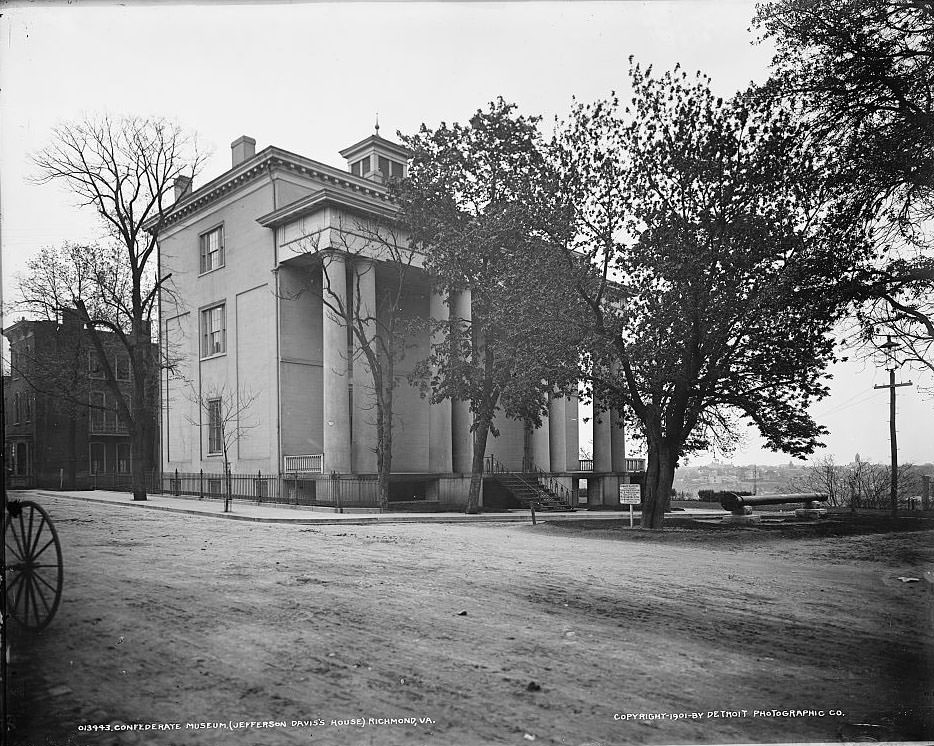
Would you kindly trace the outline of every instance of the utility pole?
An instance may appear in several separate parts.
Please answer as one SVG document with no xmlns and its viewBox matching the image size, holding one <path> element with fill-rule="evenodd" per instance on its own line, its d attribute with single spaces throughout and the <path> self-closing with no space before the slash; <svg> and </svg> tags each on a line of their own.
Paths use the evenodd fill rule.
<svg viewBox="0 0 934 746">
<path fill-rule="evenodd" d="M 911 381 L 900 383 L 895 383 L 895 372 L 897 365 L 894 355 L 894 351 L 898 346 L 889 335 L 885 344 L 881 345 L 880 349 L 886 350 L 886 355 L 890 357 L 891 364 L 889 368 L 889 385 L 875 385 L 874 389 L 888 388 L 890 392 L 890 436 L 891 458 L 890 493 L 890 503 L 891 513 L 893 517 L 897 516 L 898 502 L 898 474 L 896 422 L 896 388 L 913 385 Z"/>
</svg>

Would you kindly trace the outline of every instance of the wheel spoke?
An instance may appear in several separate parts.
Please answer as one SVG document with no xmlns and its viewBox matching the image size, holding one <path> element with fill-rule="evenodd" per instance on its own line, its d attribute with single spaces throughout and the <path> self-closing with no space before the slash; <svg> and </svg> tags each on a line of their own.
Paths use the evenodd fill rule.
<svg viewBox="0 0 934 746">
<path fill-rule="evenodd" d="M 36 556 L 35 549 L 38 545 L 41 535 L 46 524 L 44 517 L 40 513 L 38 528 L 34 534 L 32 534 L 34 513 L 33 511 L 30 516 L 30 534 L 33 538 L 29 547 L 30 556 L 34 557 Z"/>
<path fill-rule="evenodd" d="M 53 524 L 45 510 L 38 504 L 26 501 L 17 516 L 8 515 L 5 524 L 8 539 L 6 545 L 11 549 L 8 553 L 6 595 L 11 615 L 25 627 L 35 631 L 42 629 L 50 622 L 58 608 L 61 596 L 63 574 L 60 544 Z"/>
<path fill-rule="evenodd" d="M 30 557 L 31 547 L 31 538 L 33 534 L 33 526 L 35 511 L 30 508 L 28 519 L 28 531 L 24 529 L 23 531 L 24 545 L 24 551 L 27 557 Z M 21 524 L 23 520 L 23 513 L 25 513 L 25 506 L 24 509 L 20 514 Z"/>
<path fill-rule="evenodd" d="M 20 552 L 17 546 L 12 541 L 8 540 L 6 544 L 8 559 L 12 558 L 20 562 L 24 562 L 25 558 Z M 15 531 L 11 530 L 9 535 L 15 536 Z M 11 564 L 8 560 L 7 565 Z"/>
<path fill-rule="evenodd" d="M 48 581 L 40 574 L 36 573 L 33 579 L 42 583 L 54 593 L 58 593 L 58 586 L 54 585 Z"/>
<path fill-rule="evenodd" d="M 30 555 L 31 559 L 35 560 L 43 553 L 48 549 L 48 547 L 54 544 L 54 538 L 50 538 L 43 547 L 39 550 L 35 552 Z"/>
<path fill-rule="evenodd" d="M 16 532 L 16 521 L 11 517 L 8 523 L 9 531 L 12 535 L 19 550 L 17 553 L 18 558 L 25 561 L 26 553 L 25 548 L 19 534 Z M 20 513 L 19 522 L 21 527 L 22 524 L 22 517 Z M 8 542 L 8 546 L 13 547 Z"/>
<path fill-rule="evenodd" d="M 23 608 L 22 619 L 24 624 L 28 625 L 30 605 L 32 598 L 31 578 L 27 575 L 25 575 L 25 581 L 23 584 Z"/>
<path fill-rule="evenodd" d="M 34 592 L 35 599 L 40 600 L 45 609 L 44 614 L 47 617 L 50 613 L 51 607 L 50 603 L 46 600 L 46 597 L 39 585 L 40 584 L 34 582 L 32 585 Z M 38 576 L 34 576 L 33 580 L 43 580 Z M 55 590 L 52 586 L 48 587 L 52 589 L 54 595 Z M 38 605 L 36 604 L 36 608 L 38 611 Z"/>
<path fill-rule="evenodd" d="M 8 596 L 9 596 L 14 587 L 22 581 L 24 577 L 24 573 L 17 573 L 14 577 L 11 582 L 7 584 L 7 592 Z"/>
</svg>

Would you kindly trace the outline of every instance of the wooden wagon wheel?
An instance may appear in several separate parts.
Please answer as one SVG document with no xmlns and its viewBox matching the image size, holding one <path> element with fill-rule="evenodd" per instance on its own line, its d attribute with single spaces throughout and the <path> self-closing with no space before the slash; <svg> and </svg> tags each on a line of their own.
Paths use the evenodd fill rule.
<svg viewBox="0 0 934 746">
<path fill-rule="evenodd" d="M 47 512 L 39 505 L 30 501 L 9 501 L 7 505 L 6 530 L 6 587 L 8 611 L 22 626 L 35 631 L 41 630 L 50 623 L 56 612 L 60 602 L 63 582 L 63 563 L 59 539 Z"/>
</svg>

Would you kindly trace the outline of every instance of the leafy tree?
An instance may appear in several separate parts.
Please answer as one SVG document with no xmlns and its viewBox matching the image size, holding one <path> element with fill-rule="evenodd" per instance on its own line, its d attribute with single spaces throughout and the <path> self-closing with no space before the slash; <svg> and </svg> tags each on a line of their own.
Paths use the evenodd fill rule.
<svg viewBox="0 0 934 746">
<path fill-rule="evenodd" d="M 923 0 L 833 0 L 816 4 L 808 0 L 775 0 L 759 5 L 755 25 L 774 41 L 777 50 L 773 61 L 774 74 L 766 92 L 792 96 L 803 105 L 811 132 L 820 143 L 832 147 L 858 175 L 860 195 L 865 200 L 888 203 L 892 216 L 907 230 L 918 228 L 920 223 L 934 216 L 934 5 Z"/>
<path fill-rule="evenodd" d="M 467 125 L 443 123 L 433 131 L 423 124 L 418 133 L 402 138 L 413 154 L 408 178 L 398 187 L 397 196 L 413 247 L 424 253 L 426 270 L 437 280 L 437 291 L 447 294 L 450 319 L 434 324 L 436 339 L 430 358 L 420 369 L 423 381 L 431 384 L 432 400 L 469 400 L 473 435 L 472 476 L 466 512 L 477 512 L 488 436 L 499 436 L 493 421 L 498 413 L 538 426 L 547 407 L 547 393 L 576 387 L 581 329 L 576 299 L 565 291 L 562 275 L 564 258 L 548 244 L 537 238 L 534 184 L 546 168 L 537 118 L 518 115 L 515 105 L 500 99 L 477 111 Z M 470 314 L 460 314 L 451 297 L 458 293 L 470 293 Z"/>
<path fill-rule="evenodd" d="M 105 117 L 63 125 L 53 132 L 52 143 L 34 157 L 39 183 L 61 183 L 73 192 L 81 205 L 95 210 L 110 238 L 104 246 L 71 246 L 45 253 L 30 264 L 28 276 L 20 283 L 23 308 L 49 318 L 74 308 L 101 360 L 107 386 L 116 399 L 120 417 L 127 424 L 131 437 L 133 500 L 146 500 L 146 471 L 152 468 L 159 362 L 152 341 L 152 321 L 157 312 L 158 295 L 167 278 L 157 274 L 156 236 L 169 206 L 173 203 L 176 180 L 194 178 L 203 160 L 194 141 L 177 126 L 160 119 L 125 118 L 118 121 Z M 127 352 L 132 385 L 127 389 L 119 387 L 100 332 L 113 332 Z"/>
<path fill-rule="evenodd" d="M 892 255 L 867 276 L 866 303 L 859 314 L 865 342 L 873 343 L 877 326 L 898 337 L 907 356 L 934 372 L 934 304 L 931 291 L 934 280 L 930 222 L 934 216 L 934 5 L 923 0 L 834 0 L 818 3 L 807 0 L 774 0 L 759 5 L 755 25 L 776 44 L 772 78 L 763 91 L 764 95 L 792 98 L 801 105 L 811 136 L 839 162 L 852 198 L 870 207 L 876 215 L 876 240 L 883 246 L 891 245 Z"/>
<path fill-rule="evenodd" d="M 552 239 L 564 246 L 569 267 L 576 267 L 573 284 L 590 309 L 593 326 L 603 343 L 591 356 L 591 382 L 615 408 L 626 412 L 647 444 L 643 526 L 660 529 L 677 462 L 684 454 L 716 444 L 729 445 L 742 418 L 756 426 L 770 448 L 801 456 L 812 452 L 824 430 L 808 415 L 808 406 L 828 393 L 821 377 L 834 356 L 833 326 L 846 310 L 857 275 L 872 253 L 861 226 L 863 211 L 837 191 L 803 126 L 797 123 L 790 107 L 746 94 L 726 100 L 716 96 L 700 73 L 694 78 L 677 69 L 658 77 L 634 64 L 630 72 L 632 97 L 625 105 L 615 99 L 577 106 L 556 137 L 553 150 L 558 175 L 551 190 L 563 204 L 564 221 L 550 225 Z"/>
</svg>

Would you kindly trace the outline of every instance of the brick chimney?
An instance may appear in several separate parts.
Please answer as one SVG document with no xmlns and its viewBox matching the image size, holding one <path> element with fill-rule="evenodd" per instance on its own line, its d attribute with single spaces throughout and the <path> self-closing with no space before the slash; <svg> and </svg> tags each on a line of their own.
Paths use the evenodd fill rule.
<svg viewBox="0 0 934 746">
<path fill-rule="evenodd" d="M 190 177 L 180 176 L 175 179 L 174 183 L 175 201 L 177 202 L 192 192 L 192 180 Z"/>
<path fill-rule="evenodd" d="M 254 156 L 256 140 L 248 136 L 243 135 L 231 143 L 232 159 L 232 167 L 235 167 Z"/>
<path fill-rule="evenodd" d="M 70 330 L 78 329 L 79 330 L 83 328 L 83 324 L 78 314 L 77 309 L 69 308 L 60 308 L 61 324 L 65 329 Z"/>
</svg>

